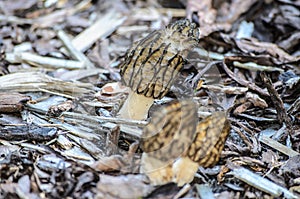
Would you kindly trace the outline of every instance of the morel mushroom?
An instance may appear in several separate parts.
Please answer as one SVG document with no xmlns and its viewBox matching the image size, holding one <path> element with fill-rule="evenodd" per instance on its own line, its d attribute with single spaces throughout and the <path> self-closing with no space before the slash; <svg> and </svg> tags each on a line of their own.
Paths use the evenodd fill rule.
<svg viewBox="0 0 300 199">
<path fill-rule="evenodd" d="M 147 118 L 148 111 L 155 99 L 160 99 L 166 95 L 177 76 L 177 75 L 182 68 L 189 51 L 191 50 L 197 45 L 199 36 L 199 31 L 195 24 L 186 19 L 177 21 L 167 26 L 165 29 L 152 32 L 145 38 L 135 43 L 127 53 L 125 60 L 120 67 L 120 73 L 122 77 L 122 82 L 132 89 L 127 99 L 119 112 L 118 116 L 124 118 L 142 120 Z"/>
<path fill-rule="evenodd" d="M 141 162 L 140 172 L 146 174 L 149 178 L 152 185 L 162 185 L 170 182 L 174 182 L 181 186 L 192 181 L 199 166 L 206 167 L 212 167 L 218 162 L 230 129 L 230 125 L 227 119 L 225 112 L 216 112 L 199 122 L 197 118 L 197 107 L 192 101 L 188 100 L 174 102 L 154 112 L 150 121 L 144 129 L 140 144 L 143 151 Z"/>
</svg>

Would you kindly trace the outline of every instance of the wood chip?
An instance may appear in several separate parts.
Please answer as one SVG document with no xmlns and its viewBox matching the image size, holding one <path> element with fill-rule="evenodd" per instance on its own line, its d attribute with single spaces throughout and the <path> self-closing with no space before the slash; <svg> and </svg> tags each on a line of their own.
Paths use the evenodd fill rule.
<svg viewBox="0 0 300 199">
<path fill-rule="evenodd" d="M 114 11 L 109 12 L 103 16 L 99 17 L 99 18 L 94 24 L 84 31 L 75 37 L 72 41 L 73 46 L 75 46 L 77 50 L 84 52 L 88 47 L 89 47 L 96 41 L 99 39 L 102 39 L 108 36 L 113 32 L 115 31 L 118 26 L 119 26 L 125 21 L 126 17 L 122 16 L 121 16 Z"/>
<path fill-rule="evenodd" d="M 252 172 L 251 171 L 241 167 L 236 167 L 233 163 L 232 165 L 228 167 L 233 170 L 232 171 L 228 173 L 231 174 L 242 181 L 250 185 L 275 197 L 281 197 L 283 196 L 288 199 L 294 199 L 298 198 L 298 197 L 285 188 L 278 185 L 274 183 L 269 180 L 262 177 Z"/>
<path fill-rule="evenodd" d="M 289 148 L 274 140 L 266 136 L 263 135 L 259 137 L 259 141 L 260 141 L 265 144 L 288 156 L 291 157 L 298 155 L 299 155 L 299 153 L 295 151 L 290 148 Z"/>
</svg>

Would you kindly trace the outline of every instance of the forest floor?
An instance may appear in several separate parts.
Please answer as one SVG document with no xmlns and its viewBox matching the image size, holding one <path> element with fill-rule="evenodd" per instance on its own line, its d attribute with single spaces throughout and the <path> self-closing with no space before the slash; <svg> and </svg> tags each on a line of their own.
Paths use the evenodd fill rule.
<svg viewBox="0 0 300 199">
<path fill-rule="evenodd" d="M 176 0 L 131 1 L 127 0 L 76 0 L 72 1 L 64 0 L 1 0 L 0 5 L 0 198 L 223 198 L 300 198 L 300 17 L 300 2 L 289 0 L 242 0 L 232 1 L 190 0 L 186 1 Z M 180 187 L 173 183 L 153 187 L 146 175 L 139 173 L 141 150 L 139 146 L 139 136 L 147 122 L 117 118 L 117 114 L 128 94 L 128 88 L 122 85 L 119 67 L 124 60 L 124 55 L 134 42 L 144 37 L 151 32 L 163 29 L 170 23 L 186 17 L 200 27 L 200 43 L 190 52 L 183 69 L 171 89 L 164 98 L 156 100 L 149 114 L 170 101 L 189 95 L 199 104 L 199 118 L 203 118 L 221 107 L 229 112 L 230 132 L 218 163 L 212 168 L 199 168 L 192 183 Z"/>
</svg>

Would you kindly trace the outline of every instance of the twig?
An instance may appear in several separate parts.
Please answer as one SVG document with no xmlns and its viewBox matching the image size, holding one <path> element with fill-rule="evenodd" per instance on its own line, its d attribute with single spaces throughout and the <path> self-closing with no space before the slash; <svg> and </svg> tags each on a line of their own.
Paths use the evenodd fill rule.
<svg viewBox="0 0 300 199">
<path fill-rule="evenodd" d="M 211 61 L 213 62 L 209 62 L 202 70 L 201 68 L 201 72 L 200 70 L 197 75 L 193 78 L 192 82 L 192 86 L 195 87 L 196 81 L 198 81 L 200 78 L 201 77 L 210 69 L 211 69 L 212 66 L 217 64 L 221 62 L 219 61 Z"/>
<path fill-rule="evenodd" d="M 137 126 L 142 127 L 146 125 L 148 123 L 144 121 L 135 120 L 131 120 L 120 118 L 107 117 L 95 116 L 88 115 L 76 113 L 70 112 L 64 112 L 63 111 L 62 116 L 67 117 L 69 117 L 84 120 L 91 120 L 91 121 L 103 123 L 104 122 L 110 122 L 118 124 L 124 124 L 133 126 Z"/>
<path fill-rule="evenodd" d="M 282 73 L 283 71 L 284 73 L 284 70 L 280 68 L 273 67 L 260 65 L 253 62 L 249 62 L 243 63 L 236 61 L 234 61 L 233 64 L 234 66 L 245 69 L 256 71 L 265 71 L 272 72 L 277 71 Z"/>
<path fill-rule="evenodd" d="M 116 30 L 116 28 L 122 24 L 125 21 L 126 17 L 123 17 L 118 14 L 114 11 L 112 11 L 102 16 L 91 26 L 85 30 L 75 37 L 72 41 L 73 46 L 77 46 L 76 47 L 77 50 L 84 51 L 91 45 L 100 38 L 104 38 L 106 37 Z"/>
<path fill-rule="evenodd" d="M 253 147 L 253 145 L 248 139 L 240 130 L 240 129 L 235 126 L 232 125 L 231 128 L 237 132 L 242 139 L 249 149 L 252 149 Z"/>
<path fill-rule="evenodd" d="M 222 65 L 223 67 L 223 68 L 230 77 L 240 84 L 249 88 L 250 89 L 255 91 L 259 93 L 264 96 L 269 96 L 269 94 L 264 90 L 257 86 L 253 83 L 245 80 L 245 79 L 238 78 L 227 66 L 224 60 Z"/>
<path fill-rule="evenodd" d="M 299 153 L 289 148 L 274 140 L 266 136 L 262 135 L 260 136 L 259 137 L 259 141 L 260 141 L 265 144 L 288 156 L 291 157 L 298 155 L 299 155 Z"/>
<path fill-rule="evenodd" d="M 264 122 L 275 122 L 277 121 L 275 117 L 274 119 L 272 118 L 267 118 L 256 116 L 249 115 L 247 114 L 241 113 L 238 115 L 255 121 Z"/>
<path fill-rule="evenodd" d="M 133 32 L 147 32 L 149 30 L 149 26 L 143 25 L 135 25 L 137 26 L 132 25 L 130 26 L 120 26 L 116 31 L 117 34 L 121 35 L 125 35 L 126 33 Z"/>
<path fill-rule="evenodd" d="M 27 92 L 31 91 L 34 92 L 38 92 L 42 89 L 46 89 L 48 91 L 53 92 L 57 92 L 74 96 L 81 96 L 87 93 L 93 93 L 94 89 L 93 85 L 88 83 L 74 82 L 66 82 L 49 76 L 38 72 L 20 72 L 18 73 L 14 73 L 2 76 L 0 76 L 0 91 L 5 92 L 12 90 L 19 92 Z"/>
<path fill-rule="evenodd" d="M 64 97 L 68 99 L 74 99 L 76 98 L 70 95 L 65 94 L 57 92 L 55 92 L 45 89 L 41 88 L 37 89 L 40 91 L 54 95 L 60 96 Z"/>
<path fill-rule="evenodd" d="M 268 91 L 270 95 L 270 99 L 271 99 L 274 105 L 277 112 L 277 115 L 279 123 L 281 124 L 284 122 L 286 125 L 289 133 L 292 137 L 293 131 L 292 122 L 290 118 L 288 116 L 283 104 L 283 102 L 280 97 L 278 93 L 272 85 L 270 78 L 268 78 L 264 72 L 261 72 L 260 75 L 262 79 L 264 84 L 267 88 Z"/>
<path fill-rule="evenodd" d="M 238 95 L 245 94 L 248 90 L 248 88 L 246 87 L 236 87 L 232 86 L 216 85 L 204 85 L 206 84 L 202 85 L 202 88 L 209 89 L 207 90 L 221 93 L 230 94 L 234 94 Z"/>
<path fill-rule="evenodd" d="M 6 60 L 11 63 L 16 63 L 25 62 L 30 64 L 34 66 L 42 67 L 46 67 L 55 69 L 60 68 L 75 69 L 79 69 L 84 68 L 84 64 L 83 62 L 68 60 L 60 59 L 49 57 L 41 56 L 26 52 L 21 52 L 23 53 L 7 53 L 6 56 Z"/>
<path fill-rule="evenodd" d="M 297 113 L 300 108 L 300 95 L 288 109 L 287 112 L 289 114 L 293 114 Z"/>
<path fill-rule="evenodd" d="M 197 47 L 196 49 L 195 47 L 193 51 L 197 52 L 200 57 L 203 57 L 207 59 L 219 60 L 223 60 L 224 59 L 224 55 L 218 53 L 207 51 L 205 49 Z"/>
<path fill-rule="evenodd" d="M 72 57 L 77 60 L 81 62 L 85 63 L 86 68 L 95 68 L 94 64 L 80 51 L 73 45 L 71 40 L 67 34 L 63 31 L 61 30 L 57 32 L 58 36 L 62 41 L 65 46 L 69 51 Z"/>
</svg>

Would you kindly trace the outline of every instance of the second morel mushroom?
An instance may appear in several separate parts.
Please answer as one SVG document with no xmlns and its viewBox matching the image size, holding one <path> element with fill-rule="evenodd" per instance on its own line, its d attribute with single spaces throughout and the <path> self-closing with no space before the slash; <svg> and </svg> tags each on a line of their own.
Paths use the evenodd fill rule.
<svg viewBox="0 0 300 199">
<path fill-rule="evenodd" d="M 177 21 L 167 26 L 165 29 L 152 32 L 148 36 L 133 44 L 133 46 L 128 51 L 125 60 L 120 67 L 120 73 L 122 77 L 122 82 L 131 89 L 128 97 L 118 114 L 119 117 L 139 120 L 143 120 L 147 118 L 148 111 L 155 99 L 160 99 L 166 95 L 177 76 L 180 70 L 181 70 L 189 52 L 197 45 L 199 36 L 199 30 L 194 23 L 192 23 L 186 19 Z"/>
<path fill-rule="evenodd" d="M 194 176 L 200 166 L 205 168 L 213 166 L 219 162 L 221 151 L 223 150 L 225 142 L 230 131 L 230 124 L 227 118 L 226 112 L 222 111 L 215 112 L 198 122 L 197 112 L 198 108 L 194 102 L 190 100 L 185 100 L 181 101 L 174 101 L 162 107 L 154 112 L 152 117 L 148 124 L 144 127 L 142 136 L 140 140 L 140 146 L 143 151 L 141 162 L 140 172 L 147 175 L 152 185 L 161 185 L 172 182 L 176 183 L 179 187 L 194 180 Z"/>
</svg>

